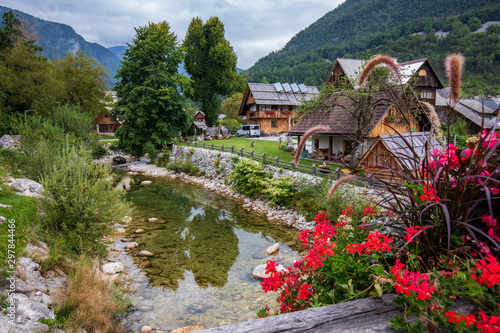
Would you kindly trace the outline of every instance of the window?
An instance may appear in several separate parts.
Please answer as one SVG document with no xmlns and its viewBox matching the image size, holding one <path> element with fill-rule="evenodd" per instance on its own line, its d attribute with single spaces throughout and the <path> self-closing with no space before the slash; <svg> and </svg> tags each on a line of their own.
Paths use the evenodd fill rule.
<svg viewBox="0 0 500 333">
<path fill-rule="evenodd" d="M 432 91 L 421 91 L 420 94 L 420 98 L 426 99 L 430 99 L 434 98 L 434 95 Z"/>
<path fill-rule="evenodd" d="M 426 76 L 427 75 L 426 70 L 420 70 L 419 72 L 419 76 Z"/>
<path fill-rule="evenodd" d="M 277 125 L 277 121 L 273 120 L 275 121 L 271 121 L 271 127 L 279 127 Z"/>
<path fill-rule="evenodd" d="M 105 114 L 105 117 L 108 118 L 109 116 L 109 114 Z"/>
<path fill-rule="evenodd" d="M 276 111 L 278 110 L 278 106 L 276 105 L 272 105 L 271 108 L 271 110 Z"/>
</svg>

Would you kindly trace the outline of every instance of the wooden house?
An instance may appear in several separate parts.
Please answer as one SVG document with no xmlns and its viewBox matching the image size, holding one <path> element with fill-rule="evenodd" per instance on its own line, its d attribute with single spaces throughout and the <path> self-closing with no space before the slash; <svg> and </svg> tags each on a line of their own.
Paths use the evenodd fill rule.
<svg viewBox="0 0 500 333">
<path fill-rule="evenodd" d="M 109 109 L 101 112 L 94 118 L 93 123 L 96 127 L 96 133 L 101 134 L 114 135 L 114 131 L 115 133 L 121 126 L 121 122 L 113 118 L 113 116 L 109 113 Z"/>
<path fill-rule="evenodd" d="M 272 134 L 287 132 L 293 127 L 297 119 L 296 109 L 305 100 L 311 99 L 314 95 L 319 94 L 318 87 L 284 83 L 278 83 L 273 84 L 253 83 L 248 83 L 238 114 L 241 116 L 246 116 L 249 124 L 259 124 L 261 133 Z"/>
<path fill-rule="evenodd" d="M 436 105 L 436 90 L 443 88 L 442 83 L 427 58 L 424 58 L 401 63 L 398 63 L 402 79 L 402 84 L 410 84 L 419 100 L 427 102 L 434 106 Z M 356 59 L 352 59 L 338 58 L 335 62 L 327 80 L 327 84 L 338 86 L 344 82 L 353 89 L 356 85 L 357 80 L 367 61 Z"/>
<path fill-rule="evenodd" d="M 318 125 L 330 127 L 327 131 L 317 133 L 313 138 L 313 150 L 319 150 L 323 159 L 333 159 L 339 155 L 359 158 L 368 151 L 380 135 L 413 132 L 418 132 L 429 129 L 429 118 L 424 114 L 419 114 L 418 120 L 414 115 L 419 110 L 406 110 L 404 115 L 400 114 L 401 110 L 395 107 L 395 103 L 386 92 L 380 92 L 372 96 L 371 101 L 373 112 L 368 123 L 361 127 L 353 112 L 349 112 L 357 107 L 346 92 L 336 92 L 328 96 L 323 107 L 309 114 L 304 115 L 290 130 L 289 135 L 301 137 L 311 128 Z M 356 152 L 351 151 L 355 145 L 354 138 L 357 131 L 362 131 L 363 141 Z M 409 121 L 402 121 L 404 116 Z"/>
<path fill-rule="evenodd" d="M 458 120 L 464 120 L 468 123 L 469 134 L 475 134 L 480 133 L 483 128 L 489 129 L 493 127 L 497 116 L 500 111 L 500 106 L 493 101 L 489 100 L 465 99 L 461 99 L 454 105 L 450 105 L 449 92 L 450 94 L 449 88 L 437 89 L 436 112 L 442 124 L 452 123 Z"/>
<path fill-rule="evenodd" d="M 206 119 L 205 114 L 201 111 L 196 111 L 196 113 L 194 117 L 195 118 L 195 122 L 199 122 L 206 123 Z"/>
<path fill-rule="evenodd" d="M 362 157 L 358 165 L 363 166 L 366 176 L 373 176 L 379 179 L 396 182 L 402 179 L 399 173 L 411 173 L 415 174 L 421 166 L 426 157 L 431 158 L 431 151 L 436 148 L 441 148 L 440 144 L 431 136 L 429 132 L 408 132 L 410 133 L 392 134 L 383 134 L 379 136 L 370 148 Z"/>
</svg>

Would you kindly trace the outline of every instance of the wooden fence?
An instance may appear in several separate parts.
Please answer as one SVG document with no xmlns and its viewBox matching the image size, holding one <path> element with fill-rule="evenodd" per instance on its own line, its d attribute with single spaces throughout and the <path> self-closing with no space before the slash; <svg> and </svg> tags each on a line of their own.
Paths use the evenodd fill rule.
<svg viewBox="0 0 500 333">
<path fill-rule="evenodd" d="M 213 150 L 230 153 L 243 157 L 246 157 L 264 164 L 273 165 L 277 167 L 309 174 L 327 179 L 338 180 L 342 177 L 347 175 L 343 173 L 340 168 L 334 170 L 317 167 L 316 164 L 309 166 L 299 164 L 297 165 L 293 162 L 281 161 L 278 156 L 275 158 L 269 158 L 264 153 L 261 155 L 255 154 L 253 150 L 249 152 L 242 148 L 238 149 L 233 146 L 229 147 L 225 147 L 222 143 L 220 146 L 214 145 L 214 143 L 208 144 L 204 141 L 200 143 L 196 140 L 193 144 L 188 141 L 186 146 L 191 147 Z M 380 182 L 372 176 L 368 177 L 357 176 L 356 181 L 369 187 L 373 186 L 382 187 L 387 187 L 387 183 Z"/>
</svg>

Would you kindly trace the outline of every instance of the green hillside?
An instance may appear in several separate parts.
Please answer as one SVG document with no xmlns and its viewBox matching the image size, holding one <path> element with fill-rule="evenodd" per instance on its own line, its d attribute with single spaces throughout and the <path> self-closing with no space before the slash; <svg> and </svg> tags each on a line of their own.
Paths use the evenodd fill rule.
<svg viewBox="0 0 500 333">
<path fill-rule="evenodd" d="M 466 68 L 464 85 L 469 93 L 473 86 L 500 84 L 500 40 L 498 28 L 492 25 L 486 33 L 471 33 L 484 23 L 490 21 L 500 21 L 500 3 L 496 0 L 479 0 L 475 1 L 457 0 L 348 0 L 327 14 L 292 38 L 282 50 L 274 52 L 261 59 L 243 74 L 251 82 L 259 82 L 264 75 L 270 82 L 281 81 L 289 81 L 303 82 L 309 85 L 322 85 L 326 79 L 335 59 L 339 57 L 364 58 L 380 53 L 395 56 L 401 62 L 425 57 L 429 58 L 444 82 L 444 57 L 451 52 L 462 52 L 466 57 Z M 434 34 L 439 31 L 451 32 L 444 37 L 439 37 Z"/>
<path fill-rule="evenodd" d="M 120 59 L 111 51 L 96 43 L 89 43 L 80 35 L 75 32 L 73 28 L 67 25 L 43 20 L 20 11 L 16 10 L 12 10 L 15 15 L 18 15 L 21 20 L 25 18 L 28 23 L 35 22 L 33 29 L 38 30 L 40 40 L 36 43 L 44 49 L 39 54 L 50 60 L 58 58 L 63 58 L 70 52 L 75 52 L 80 49 L 86 52 L 88 56 L 95 59 L 104 65 L 109 71 L 110 78 L 108 82 L 112 83 L 116 80 L 113 78 L 117 70 L 120 66 Z M 0 5 L 0 17 L 5 12 L 12 9 Z"/>
</svg>

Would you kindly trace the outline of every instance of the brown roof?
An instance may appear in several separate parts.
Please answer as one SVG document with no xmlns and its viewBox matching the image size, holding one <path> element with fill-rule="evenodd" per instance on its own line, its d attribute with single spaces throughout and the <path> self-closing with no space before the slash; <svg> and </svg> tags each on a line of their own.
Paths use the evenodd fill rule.
<svg viewBox="0 0 500 333">
<path fill-rule="evenodd" d="M 306 115 L 295 124 L 289 132 L 290 135 L 302 135 L 311 128 L 317 125 L 324 125 L 332 128 L 328 131 L 317 134 L 338 135 L 351 135 L 356 132 L 357 122 L 348 110 L 353 108 L 354 104 L 352 100 L 343 92 L 337 92 L 326 98 L 328 106 Z M 384 116 L 390 109 L 394 103 L 390 99 L 388 93 L 380 92 L 373 96 L 372 101 L 374 106 L 373 117 L 369 125 L 364 130 L 364 135 L 367 136 L 371 133 Z"/>
</svg>

